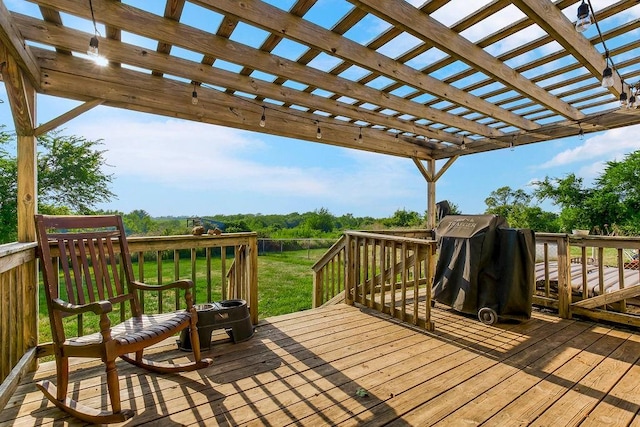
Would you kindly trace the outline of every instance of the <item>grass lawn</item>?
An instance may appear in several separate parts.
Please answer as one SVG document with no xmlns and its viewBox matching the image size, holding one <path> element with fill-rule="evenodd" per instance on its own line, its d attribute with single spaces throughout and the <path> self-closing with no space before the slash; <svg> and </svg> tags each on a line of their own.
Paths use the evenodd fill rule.
<svg viewBox="0 0 640 427">
<path fill-rule="evenodd" d="M 259 317 L 264 318 L 303 310 L 311 308 L 312 300 L 313 275 L 312 266 L 326 251 L 326 249 L 313 249 L 309 251 L 305 250 L 276 253 L 269 253 L 259 256 L 258 265 Z"/>
</svg>

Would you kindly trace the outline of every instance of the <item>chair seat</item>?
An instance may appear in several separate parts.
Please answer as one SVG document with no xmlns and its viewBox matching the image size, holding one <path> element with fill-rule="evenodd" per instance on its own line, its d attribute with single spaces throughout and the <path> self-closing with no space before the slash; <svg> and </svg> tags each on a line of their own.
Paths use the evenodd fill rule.
<svg viewBox="0 0 640 427">
<path fill-rule="evenodd" d="M 134 317 L 112 327 L 111 336 L 119 345 L 124 346 L 141 342 L 147 342 L 156 338 L 160 340 L 177 331 L 181 325 L 190 323 L 190 314 L 185 310 L 168 313 L 145 315 L 138 317 Z M 102 343 L 102 336 L 99 332 L 83 336 L 71 338 L 65 341 L 64 345 L 75 346 L 83 346 Z"/>
</svg>

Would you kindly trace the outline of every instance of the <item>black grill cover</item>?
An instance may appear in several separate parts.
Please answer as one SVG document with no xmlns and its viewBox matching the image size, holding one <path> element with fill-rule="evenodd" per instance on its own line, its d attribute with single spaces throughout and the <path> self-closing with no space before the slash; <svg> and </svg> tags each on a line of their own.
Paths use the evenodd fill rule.
<svg viewBox="0 0 640 427">
<path fill-rule="evenodd" d="M 434 278 L 433 299 L 439 302 L 450 306 L 454 309 L 465 313 L 474 314 L 478 311 L 478 294 L 480 273 L 491 267 L 496 236 L 496 228 L 501 227 L 508 227 L 506 220 L 496 215 L 450 215 L 443 218 L 436 229 L 436 237 L 439 241 L 439 255 Z"/>
<path fill-rule="evenodd" d="M 535 236 L 533 230 L 508 228 L 505 218 L 493 215 L 460 215 L 444 217 L 436 229 L 436 236 L 439 240 L 439 255 L 434 278 L 433 299 L 439 302 L 450 306 L 455 310 L 470 314 L 477 314 L 478 310 L 484 307 L 492 308 L 499 317 L 522 320 L 529 319 L 531 315 L 532 297 L 535 284 Z"/>
</svg>

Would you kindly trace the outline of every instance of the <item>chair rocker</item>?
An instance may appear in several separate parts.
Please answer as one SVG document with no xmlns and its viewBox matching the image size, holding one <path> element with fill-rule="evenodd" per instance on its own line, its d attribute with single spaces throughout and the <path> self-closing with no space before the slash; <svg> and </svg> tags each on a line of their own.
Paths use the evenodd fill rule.
<svg viewBox="0 0 640 427">
<path fill-rule="evenodd" d="M 36 229 L 39 245 L 39 255 L 46 293 L 57 373 L 57 387 L 48 380 L 40 382 L 38 386 L 49 400 L 62 410 L 82 420 L 99 425 L 125 421 L 134 415 L 133 410 L 121 408 L 120 392 L 116 363 L 117 356 L 135 365 L 157 373 L 190 371 L 209 366 L 213 360 L 201 358 L 199 339 L 196 326 L 197 316 L 191 292 L 194 284 L 189 280 L 180 280 L 170 284 L 158 286 L 148 285 L 135 280 L 121 216 L 53 216 L 35 215 Z M 91 408 L 67 397 L 70 357 L 100 358 L 105 364 L 107 386 L 112 411 Z M 174 335 L 189 327 L 193 353 L 193 362 L 180 364 L 156 362 L 143 358 L 143 350 Z M 170 289 L 184 289 L 187 310 L 159 314 L 143 315 L 138 294 L 142 291 L 163 291 Z M 84 317 L 92 314 L 99 317 L 99 333 L 84 334 L 79 326 L 78 337 L 68 337 L 63 327 L 63 319 L 69 316 L 79 316 L 80 326 Z M 116 304 L 129 305 L 119 313 L 129 312 L 130 318 L 119 324 L 113 326 L 108 315 Z"/>
</svg>

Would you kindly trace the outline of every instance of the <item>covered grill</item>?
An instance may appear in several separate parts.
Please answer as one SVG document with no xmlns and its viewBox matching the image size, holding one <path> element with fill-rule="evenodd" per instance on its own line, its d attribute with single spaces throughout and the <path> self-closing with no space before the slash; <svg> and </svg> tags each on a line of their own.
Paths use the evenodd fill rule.
<svg viewBox="0 0 640 427">
<path fill-rule="evenodd" d="M 509 228 L 505 219 L 495 215 L 454 215 L 443 218 L 436 230 L 436 235 L 439 240 L 439 255 L 434 278 L 433 299 L 463 313 L 477 314 L 480 320 L 489 324 L 496 323 L 498 317 L 523 320 L 530 318 L 533 292 L 535 283 L 534 271 L 535 265 L 535 238 L 532 230 Z"/>
</svg>

